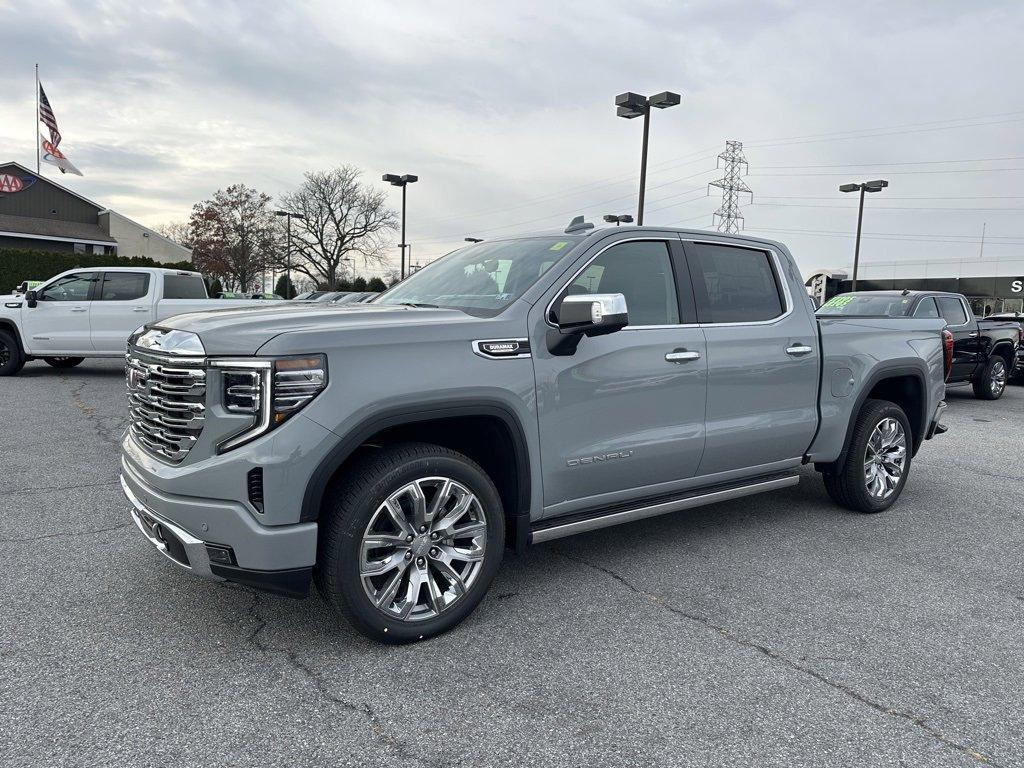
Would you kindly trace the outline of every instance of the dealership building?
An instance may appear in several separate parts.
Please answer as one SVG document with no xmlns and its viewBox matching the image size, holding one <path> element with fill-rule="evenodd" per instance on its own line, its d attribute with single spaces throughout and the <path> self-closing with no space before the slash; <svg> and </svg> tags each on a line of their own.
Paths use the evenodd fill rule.
<svg viewBox="0 0 1024 768">
<path fill-rule="evenodd" d="M 1004 255 L 944 260 L 935 259 L 876 262 L 861 262 L 858 271 L 858 290 L 913 290 L 946 291 L 964 294 L 968 299 L 975 314 L 982 317 L 999 312 L 1024 312 L 1024 254 L 1018 252 Z M 852 290 L 852 268 L 816 271 L 809 276 L 806 282 L 809 294 L 820 304 L 835 295 Z"/>
<path fill-rule="evenodd" d="M 128 257 L 146 257 L 162 263 L 191 261 L 191 250 L 124 216 L 14 162 L 0 163 L 0 249 L 6 248 Z"/>
</svg>

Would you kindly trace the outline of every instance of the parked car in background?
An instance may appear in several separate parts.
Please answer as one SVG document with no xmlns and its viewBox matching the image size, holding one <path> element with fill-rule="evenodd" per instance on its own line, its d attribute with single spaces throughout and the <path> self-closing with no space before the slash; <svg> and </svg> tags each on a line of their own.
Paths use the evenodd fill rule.
<svg viewBox="0 0 1024 768">
<path fill-rule="evenodd" d="M 235 301 L 230 306 L 220 300 L 208 298 L 206 285 L 200 273 L 165 269 L 136 267 L 73 269 L 58 275 L 22 295 L 0 296 L 0 376 L 16 374 L 27 360 L 41 359 L 53 367 L 66 368 L 78 365 L 87 357 L 123 357 L 129 335 L 142 324 L 197 310 L 244 306 L 267 302 L 260 300 Z"/>
<path fill-rule="evenodd" d="M 1018 347 L 1014 366 L 1010 373 L 1011 380 L 1024 383 L 1024 339 Z M 1024 313 L 1020 312 L 1015 312 L 1011 313 L 998 313 L 988 316 L 986 320 L 1014 323 L 1021 329 L 1022 334 L 1024 334 Z"/>
<path fill-rule="evenodd" d="M 122 442 L 121 481 L 138 529 L 160 552 L 196 575 L 235 581 L 298 596 L 307 594 L 313 578 L 326 599 L 361 631 L 379 641 L 408 642 L 430 637 L 457 625 L 484 598 L 508 544 L 516 549 L 568 535 L 796 485 L 803 465 L 813 464 L 838 505 L 869 514 L 890 508 L 906 487 L 913 457 L 925 441 L 942 432 L 947 357 L 941 319 L 815 317 L 795 263 L 785 246 L 754 238 L 653 227 L 609 228 L 580 234 L 578 224 L 567 232 L 471 244 L 430 264 L 368 303 L 194 313 L 151 324 L 131 336 L 128 366 L 129 428 Z M 165 408 L 184 415 L 169 425 L 160 420 Z"/>
<path fill-rule="evenodd" d="M 314 300 L 328 292 L 325 291 L 309 291 L 298 294 L 291 299 L 294 301 L 309 301 Z"/>
<path fill-rule="evenodd" d="M 971 383 L 976 398 L 994 400 L 1002 396 L 1010 373 L 1016 365 L 1021 344 L 1021 324 L 992 317 L 981 319 L 974 316 L 965 297 L 956 293 L 904 290 L 900 291 L 870 291 L 840 294 L 827 301 L 817 312 L 819 317 L 871 317 L 942 318 L 953 337 L 953 361 L 947 384 Z"/>
<path fill-rule="evenodd" d="M 378 294 L 375 292 L 349 292 L 331 299 L 330 303 L 340 304 L 359 303 L 364 303 Z"/>
<path fill-rule="evenodd" d="M 284 296 L 271 292 L 259 292 L 251 294 L 250 298 L 260 300 L 268 300 L 281 301 L 286 300 Z"/>
</svg>

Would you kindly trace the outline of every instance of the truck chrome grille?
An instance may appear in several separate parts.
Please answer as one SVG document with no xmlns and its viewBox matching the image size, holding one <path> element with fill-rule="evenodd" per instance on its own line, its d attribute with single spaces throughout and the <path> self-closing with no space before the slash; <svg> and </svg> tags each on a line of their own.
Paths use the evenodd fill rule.
<svg viewBox="0 0 1024 768">
<path fill-rule="evenodd" d="M 195 358 L 169 361 L 155 359 L 131 350 L 127 356 L 126 376 L 130 414 L 130 432 L 136 442 L 148 452 L 173 464 L 182 461 L 196 442 L 203 428 L 205 416 L 206 374 L 203 358 Z"/>
</svg>

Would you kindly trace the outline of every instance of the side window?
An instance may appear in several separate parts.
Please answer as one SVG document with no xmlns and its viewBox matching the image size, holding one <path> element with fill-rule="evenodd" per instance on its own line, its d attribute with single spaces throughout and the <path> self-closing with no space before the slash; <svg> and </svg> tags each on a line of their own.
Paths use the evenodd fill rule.
<svg viewBox="0 0 1024 768">
<path fill-rule="evenodd" d="M 198 276 L 165 274 L 163 299 L 207 299 L 206 288 L 202 278 Z"/>
<path fill-rule="evenodd" d="M 914 318 L 939 318 L 939 313 L 935 301 L 932 297 L 925 297 L 918 305 L 914 312 Z"/>
<path fill-rule="evenodd" d="M 734 323 L 770 320 L 784 314 L 784 305 L 780 289 L 768 253 L 751 249 L 705 244 L 686 245 L 698 290 L 703 289 L 706 296 L 707 306 L 702 322 L 719 323 Z"/>
<path fill-rule="evenodd" d="M 144 273 L 118 272 L 107 272 L 104 276 L 99 297 L 100 301 L 120 301 L 140 299 L 148 294 L 149 275 Z"/>
<path fill-rule="evenodd" d="M 88 301 L 90 288 L 96 277 L 96 273 L 76 273 L 59 279 L 44 288 L 37 298 L 42 301 Z"/>
<path fill-rule="evenodd" d="M 942 316 L 950 326 L 956 326 L 966 324 L 968 320 L 961 301 L 953 297 L 937 297 L 936 300 Z"/>
<path fill-rule="evenodd" d="M 613 246 L 600 254 L 568 287 L 564 295 L 621 293 L 626 299 L 630 326 L 679 324 L 679 308 L 674 277 L 667 243 L 660 241 L 634 241 Z"/>
</svg>

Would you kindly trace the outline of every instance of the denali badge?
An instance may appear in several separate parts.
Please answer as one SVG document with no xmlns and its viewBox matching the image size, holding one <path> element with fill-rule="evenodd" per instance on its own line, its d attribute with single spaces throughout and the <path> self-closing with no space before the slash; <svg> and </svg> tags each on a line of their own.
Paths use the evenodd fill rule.
<svg viewBox="0 0 1024 768">
<path fill-rule="evenodd" d="M 567 466 L 572 467 L 608 461 L 610 460 L 627 458 L 633 455 L 633 450 L 626 450 L 585 457 L 574 458 L 567 460 Z"/>
</svg>

